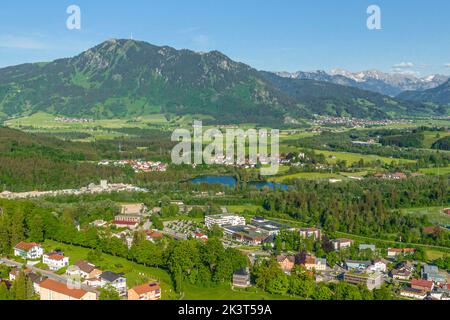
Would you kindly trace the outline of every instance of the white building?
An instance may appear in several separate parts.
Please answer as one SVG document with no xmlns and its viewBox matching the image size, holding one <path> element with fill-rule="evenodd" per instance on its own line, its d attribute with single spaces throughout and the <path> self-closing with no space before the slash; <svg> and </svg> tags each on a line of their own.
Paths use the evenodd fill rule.
<svg viewBox="0 0 450 320">
<path fill-rule="evenodd" d="M 205 223 L 206 227 L 210 228 L 214 225 L 217 225 L 221 227 L 226 226 L 224 225 L 233 226 L 246 225 L 246 223 L 245 218 L 241 216 L 221 214 L 217 215 L 205 216 Z"/>
<path fill-rule="evenodd" d="M 33 243 L 19 242 L 14 248 L 14 255 L 17 256 L 21 257 L 24 259 L 36 260 L 41 258 L 43 254 L 43 248 L 39 245 L 41 244 Z"/>
<path fill-rule="evenodd" d="M 368 267 L 368 270 L 372 272 L 380 272 L 384 273 L 387 272 L 387 262 L 386 262 L 382 259 L 377 259 L 379 260 L 375 260 L 372 265 Z"/>
<path fill-rule="evenodd" d="M 50 254 L 46 254 L 43 256 L 43 260 L 42 262 L 47 265 L 48 265 L 49 269 L 53 271 L 56 271 L 68 266 L 69 264 L 69 258 L 59 254 L 55 253 L 48 253 Z"/>
<path fill-rule="evenodd" d="M 341 238 L 333 240 L 332 239 L 332 243 L 335 250 L 341 250 L 341 249 L 350 247 L 353 243 L 353 241 L 349 239 Z"/>
<path fill-rule="evenodd" d="M 116 289 L 120 296 L 125 296 L 127 293 L 127 284 L 126 279 L 123 274 L 119 274 L 109 271 L 104 271 L 99 277 L 100 281 L 100 286 L 103 287 L 109 285 Z"/>
</svg>

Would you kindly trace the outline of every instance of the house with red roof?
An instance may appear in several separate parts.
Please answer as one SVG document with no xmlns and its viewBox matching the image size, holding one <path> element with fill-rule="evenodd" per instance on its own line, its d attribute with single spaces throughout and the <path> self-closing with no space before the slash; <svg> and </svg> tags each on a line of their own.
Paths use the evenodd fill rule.
<svg viewBox="0 0 450 320">
<path fill-rule="evenodd" d="M 195 239 L 199 239 L 204 241 L 208 241 L 209 237 L 208 239 L 208 236 L 202 233 L 196 233 L 195 235 Z"/>
<path fill-rule="evenodd" d="M 48 266 L 50 270 L 55 271 L 57 271 L 68 266 L 69 264 L 69 258 L 62 255 L 61 254 L 52 252 L 53 253 L 44 254 L 42 262 Z"/>
<path fill-rule="evenodd" d="M 149 230 L 145 232 L 146 234 L 146 239 L 153 242 L 158 239 L 162 239 L 164 235 L 161 233 L 154 230 Z"/>
<path fill-rule="evenodd" d="M 411 282 L 411 288 L 418 290 L 423 290 L 427 292 L 431 292 L 434 288 L 434 282 L 432 281 L 420 279 L 413 279 Z"/>
<path fill-rule="evenodd" d="M 90 292 L 80 288 L 72 288 L 63 283 L 55 281 L 51 279 L 46 279 L 40 283 L 40 300 L 97 300 L 97 296 L 94 292 Z"/>
<path fill-rule="evenodd" d="M 19 242 L 14 248 L 14 255 L 20 257 L 24 259 L 34 260 L 39 259 L 42 257 L 43 253 L 43 249 L 40 244 L 36 243 Z"/>
<path fill-rule="evenodd" d="M 146 284 L 138 286 L 137 286 L 128 290 L 128 300 L 141 300 L 145 301 L 160 300 L 161 298 L 161 288 L 159 284 L 157 283 L 148 283 L 150 284 Z"/>
</svg>

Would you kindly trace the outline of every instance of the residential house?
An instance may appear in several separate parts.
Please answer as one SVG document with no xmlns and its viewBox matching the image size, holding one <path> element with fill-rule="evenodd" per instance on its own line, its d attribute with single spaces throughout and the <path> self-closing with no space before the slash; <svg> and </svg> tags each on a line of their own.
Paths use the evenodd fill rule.
<svg viewBox="0 0 450 320">
<path fill-rule="evenodd" d="M 15 281 L 16 279 L 16 278 L 21 270 L 17 268 L 15 268 L 11 270 L 9 274 L 9 280 L 11 281 Z M 22 270 L 24 271 L 22 272 L 26 275 L 32 272 L 32 270 L 27 268 L 27 269 Z"/>
<path fill-rule="evenodd" d="M 311 271 L 325 271 L 327 266 L 327 264 L 326 259 L 322 258 L 318 258 L 313 255 L 306 255 L 306 256 L 300 264 L 304 266 L 306 270 Z"/>
<path fill-rule="evenodd" d="M 157 240 L 162 239 L 164 235 L 162 233 L 158 232 L 155 230 L 149 230 L 145 232 L 146 234 L 146 240 L 154 242 Z"/>
<path fill-rule="evenodd" d="M 194 239 L 199 239 L 204 241 L 208 241 L 209 237 L 208 239 L 208 236 L 202 233 L 195 233 L 194 237 L 196 238 Z"/>
<path fill-rule="evenodd" d="M 353 244 L 353 240 L 348 239 L 344 238 L 339 238 L 331 241 L 333 245 L 334 249 L 338 251 L 344 248 L 348 248 L 349 247 Z"/>
<path fill-rule="evenodd" d="M 416 251 L 416 249 L 412 248 L 388 248 L 387 253 L 388 257 L 393 258 L 397 257 L 399 255 L 403 255 L 414 254 Z"/>
<path fill-rule="evenodd" d="M 368 271 L 373 272 L 380 272 L 384 273 L 387 272 L 388 261 L 383 259 L 378 259 L 374 261 L 373 260 L 372 266 L 371 264 L 368 268 Z"/>
<path fill-rule="evenodd" d="M 129 290 L 128 291 L 128 300 L 147 300 L 145 301 L 160 300 L 161 298 L 161 288 L 159 284 L 155 283 L 149 283 L 151 284 L 146 284 L 138 286 L 135 287 Z"/>
<path fill-rule="evenodd" d="M 28 273 L 27 276 L 31 281 L 33 285 L 33 289 L 36 294 L 40 294 L 40 285 L 43 281 L 47 279 L 47 278 L 37 274 L 30 272 L 32 273 Z"/>
<path fill-rule="evenodd" d="M 322 234 L 320 229 L 316 228 L 312 227 L 314 228 L 302 228 L 298 231 L 300 236 L 306 239 L 307 238 L 311 238 L 314 240 L 319 240 L 322 238 Z"/>
<path fill-rule="evenodd" d="M 240 269 L 233 274 L 233 287 L 244 288 L 250 287 L 251 285 L 250 278 L 250 274 L 248 270 L 249 269 Z"/>
<path fill-rule="evenodd" d="M 51 279 L 46 279 L 40 283 L 40 300 L 97 300 L 97 297 L 95 293 L 87 291 L 83 289 L 75 288 L 70 288 L 65 284 L 55 281 Z"/>
<path fill-rule="evenodd" d="M 125 278 L 123 273 L 118 274 L 110 271 L 105 271 L 98 277 L 101 281 L 100 286 L 103 287 L 110 285 L 114 288 L 116 289 L 120 296 L 125 296 L 127 293 L 127 287 L 126 278 Z"/>
<path fill-rule="evenodd" d="M 34 260 L 39 259 L 42 257 L 43 253 L 43 249 L 40 244 L 36 243 L 19 242 L 14 248 L 14 255 L 20 257 L 24 259 Z"/>
<path fill-rule="evenodd" d="M 366 285 L 369 290 L 378 289 L 382 286 L 383 282 L 383 277 L 381 273 L 368 273 L 360 271 L 351 271 L 344 274 L 344 281 L 357 285 L 362 284 Z"/>
<path fill-rule="evenodd" d="M 413 265 L 409 262 L 404 262 L 400 264 L 395 268 L 395 269 L 391 271 L 391 276 L 393 279 L 400 280 L 407 280 L 411 279 L 414 269 Z"/>
<path fill-rule="evenodd" d="M 411 288 L 421 290 L 426 290 L 427 292 L 431 292 L 434 288 L 434 283 L 431 281 L 420 279 L 413 279 L 411 282 Z"/>
<path fill-rule="evenodd" d="M 421 271 L 421 275 L 422 279 L 432 281 L 438 284 L 445 284 L 447 281 L 447 274 L 443 272 L 439 272 L 439 268 L 436 266 L 425 264 L 424 264 Z"/>
<path fill-rule="evenodd" d="M 276 258 L 276 259 L 280 267 L 284 272 L 288 274 L 291 272 L 295 265 L 295 257 L 293 256 L 289 256 L 281 255 Z"/>
<path fill-rule="evenodd" d="M 86 261 L 81 260 L 77 262 L 72 266 L 68 268 L 66 273 L 69 275 L 77 276 L 77 275 L 84 279 L 94 278 L 99 276 L 102 272 L 99 268 L 92 264 Z"/>
<path fill-rule="evenodd" d="M 42 262 L 48 266 L 50 270 L 55 271 L 59 270 L 68 266 L 69 264 L 69 258 L 62 255 L 58 253 L 53 252 L 53 253 L 44 254 Z"/>
<path fill-rule="evenodd" d="M 349 270 L 366 270 L 371 264 L 371 262 L 369 261 L 360 261 L 350 260 L 346 260 L 345 263 L 346 269 Z"/>
</svg>

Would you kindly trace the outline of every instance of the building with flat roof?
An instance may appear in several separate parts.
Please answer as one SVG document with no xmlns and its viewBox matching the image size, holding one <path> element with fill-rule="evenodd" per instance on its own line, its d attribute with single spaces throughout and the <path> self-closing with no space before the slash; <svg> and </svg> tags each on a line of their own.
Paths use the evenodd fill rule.
<svg viewBox="0 0 450 320">
<path fill-rule="evenodd" d="M 230 237 L 235 240 L 246 244 L 253 245 L 259 245 L 263 243 L 270 235 L 266 232 L 256 227 L 249 225 L 248 226 L 244 225 L 240 225 L 236 226 L 225 226 L 223 227 L 225 235 Z"/>
<path fill-rule="evenodd" d="M 236 215 L 224 214 L 221 214 L 217 215 L 213 215 L 205 216 L 205 223 L 206 227 L 210 228 L 215 225 L 218 225 L 219 227 L 230 226 L 241 226 L 246 225 L 246 222 L 244 217 Z"/>
<path fill-rule="evenodd" d="M 285 229 L 288 227 L 286 225 L 271 221 L 261 217 L 254 217 L 251 222 L 251 225 L 256 227 L 266 232 L 270 235 L 277 235 L 279 234 L 281 230 Z"/>
<path fill-rule="evenodd" d="M 355 285 L 362 284 L 366 285 L 369 290 L 378 289 L 380 288 L 383 283 L 383 278 L 382 274 L 377 272 L 373 273 L 369 273 L 357 271 L 351 271 L 344 274 L 344 281 Z"/>
</svg>

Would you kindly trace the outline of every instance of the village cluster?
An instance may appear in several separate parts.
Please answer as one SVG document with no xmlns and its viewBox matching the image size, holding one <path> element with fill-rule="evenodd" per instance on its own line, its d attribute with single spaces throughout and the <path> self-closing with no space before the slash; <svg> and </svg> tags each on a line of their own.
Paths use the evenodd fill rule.
<svg viewBox="0 0 450 320">
<path fill-rule="evenodd" d="M 99 194 L 100 193 L 128 192 L 142 192 L 144 193 L 149 192 L 145 189 L 128 184 L 119 183 L 115 184 L 108 183 L 106 180 L 102 180 L 99 185 L 92 183 L 85 187 L 78 189 L 68 189 L 49 191 L 41 191 L 19 192 L 15 192 L 5 191 L 0 194 L 0 198 L 9 199 L 23 199 L 45 197 L 53 197 L 67 195 Z"/>
<path fill-rule="evenodd" d="M 168 167 L 167 163 L 149 161 L 137 160 L 121 160 L 115 161 L 103 160 L 98 163 L 98 166 L 109 166 L 124 167 L 128 166 L 132 168 L 136 173 L 145 172 L 143 173 L 152 172 L 166 172 Z"/>
<path fill-rule="evenodd" d="M 183 215 L 195 207 L 185 205 L 182 201 L 172 201 L 170 205 L 177 205 L 181 216 L 170 221 L 164 221 L 163 230 L 157 230 L 152 224 L 152 215 L 161 213 L 162 208 L 158 207 L 150 209 L 142 203 L 122 204 L 120 214 L 116 215 L 112 221 L 96 220 L 89 224 L 100 231 L 108 229 L 113 232 L 104 233 L 122 240 L 130 248 L 133 244 L 135 232 L 144 232 L 148 241 L 157 242 L 166 236 L 180 241 L 191 239 L 202 241 L 209 241 L 208 234 L 212 229 L 219 228 L 223 233 L 222 241 L 225 247 L 231 247 L 244 250 L 249 259 L 249 268 L 235 271 L 230 285 L 235 288 L 247 288 L 253 285 L 249 269 L 258 259 L 275 259 L 281 269 L 288 275 L 298 265 L 315 277 L 317 282 L 336 282 L 343 281 L 353 284 L 366 286 L 370 290 L 382 288 L 383 283 L 395 284 L 397 296 L 407 299 L 450 300 L 449 274 L 433 265 L 421 264 L 414 260 L 415 248 L 378 248 L 372 244 L 359 243 L 353 240 L 344 238 L 329 239 L 337 255 L 353 248 L 362 252 L 371 251 L 373 260 L 358 260 L 342 259 L 331 267 L 325 256 L 315 256 L 312 252 L 302 253 L 286 251 L 276 254 L 274 249 L 276 237 L 285 232 L 293 232 L 306 241 L 321 242 L 325 236 L 322 230 L 314 227 L 297 228 L 262 217 L 256 216 L 250 218 L 230 213 L 222 207 L 223 214 L 207 215 L 202 222 L 183 219 Z M 72 265 L 70 257 L 59 250 L 44 253 L 44 248 L 38 243 L 19 242 L 14 248 L 14 257 L 0 261 L 13 268 L 9 279 L 4 279 L 9 286 L 14 281 L 20 269 L 32 280 L 36 294 L 43 300 L 93 300 L 98 299 L 100 289 L 107 286 L 115 289 L 122 299 L 135 300 L 154 300 L 161 299 L 161 285 L 155 280 L 128 289 L 126 275 L 103 270 L 88 261 L 76 261 Z M 25 268 L 23 261 L 27 261 Z"/>
<path fill-rule="evenodd" d="M 28 261 L 27 268 L 21 269 L 21 264 L 13 260 L 5 259 L 2 262 L 9 266 L 14 267 L 9 275 L 9 280 L 5 280 L 8 287 L 13 283 L 21 270 L 32 281 L 34 291 L 40 298 L 40 300 L 97 300 L 99 295 L 98 289 L 108 287 L 118 292 L 118 295 L 124 299 L 133 300 L 157 300 L 161 299 L 161 288 L 159 283 L 155 282 L 145 283 L 128 289 L 125 274 L 102 270 L 88 261 L 78 261 L 71 265 L 69 257 L 64 255 L 64 252 L 57 250 L 45 254 L 41 244 L 35 243 L 20 242 L 14 248 L 14 256 Z M 37 266 L 40 262 L 48 267 L 44 270 Z M 65 270 L 64 275 L 59 275 L 58 270 Z"/>
<path fill-rule="evenodd" d="M 383 126 L 389 125 L 406 124 L 412 122 L 409 120 L 392 120 L 388 119 L 382 120 L 372 120 L 344 117 L 318 116 L 316 120 L 312 121 L 312 125 L 316 126 L 337 125 L 346 126 L 354 128 L 363 128 L 373 126 Z"/>
</svg>

